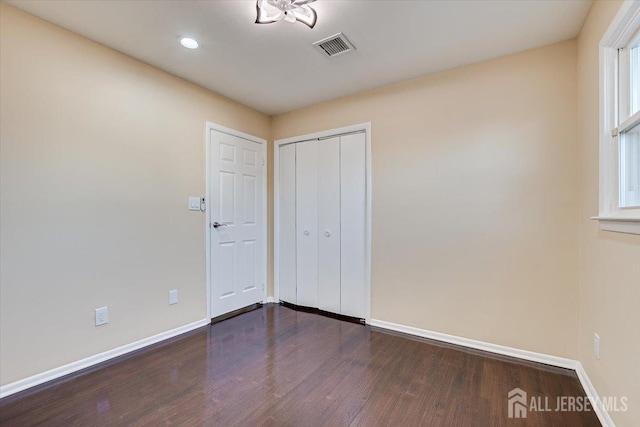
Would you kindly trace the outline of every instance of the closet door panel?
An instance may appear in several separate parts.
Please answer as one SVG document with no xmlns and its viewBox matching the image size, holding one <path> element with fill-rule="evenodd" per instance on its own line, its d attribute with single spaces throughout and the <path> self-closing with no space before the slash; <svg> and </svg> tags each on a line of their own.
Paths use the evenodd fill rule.
<svg viewBox="0 0 640 427">
<path fill-rule="evenodd" d="M 291 144 L 279 148 L 279 263 L 279 279 L 280 299 L 293 304 L 297 304 L 296 275 L 296 167 L 295 160 L 296 144 Z"/>
<path fill-rule="evenodd" d="M 361 318 L 365 318 L 366 240 L 365 220 L 366 216 L 366 174 L 365 151 L 365 134 L 353 134 L 340 137 L 341 163 L 340 167 L 341 173 L 340 185 L 341 191 L 341 302 L 341 314 Z"/>
<path fill-rule="evenodd" d="M 296 215 L 297 223 L 296 227 L 297 259 L 297 305 L 312 307 L 318 307 L 318 141 L 308 141 L 296 144 Z"/>
<path fill-rule="evenodd" d="M 318 204 L 319 222 L 318 235 L 319 243 L 318 248 L 319 252 L 318 261 L 319 265 L 318 274 L 318 291 L 319 303 L 318 308 L 331 312 L 340 313 L 340 302 L 341 296 L 340 285 L 341 281 L 340 260 L 341 246 L 340 234 L 340 137 L 319 141 L 318 150 Z"/>
</svg>

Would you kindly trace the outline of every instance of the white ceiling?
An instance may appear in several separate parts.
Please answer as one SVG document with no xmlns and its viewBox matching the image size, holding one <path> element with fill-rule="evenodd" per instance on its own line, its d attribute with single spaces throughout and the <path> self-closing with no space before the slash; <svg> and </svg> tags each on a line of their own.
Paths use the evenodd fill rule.
<svg viewBox="0 0 640 427">
<path fill-rule="evenodd" d="M 21 9 L 110 47 L 217 92 L 268 114 L 275 114 L 422 75 L 440 71 L 576 37 L 591 6 L 591 0 L 406 1 L 392 0 L 319 0 L 312 5 L 318 12 L 318 22 L 313 30 L 300 23 L 292 24 L 285 22 L 263 25 L 254 24 L 256 11 L 255 0 L 172 1 L 128 0 L 13 0 L 8 2 Z M 316 41 L 342 31 L 357 48 L 355 52 L 332 59 L 324 58 L 311 44 Z M 181 35 L 191 35 L 201 42 L 201 48 L 193 51 L 182 48 L 176 39 Z"/>
</svg>

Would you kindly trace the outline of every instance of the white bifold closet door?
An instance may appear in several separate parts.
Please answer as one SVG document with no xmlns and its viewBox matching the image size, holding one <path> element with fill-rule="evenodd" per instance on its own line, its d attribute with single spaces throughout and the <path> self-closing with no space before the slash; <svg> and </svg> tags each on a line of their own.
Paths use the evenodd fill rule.
<svg viewBox="0 0 640 427">
<path fill-rule="evenodd" d="M 279 291 L 281 300 L 297 304 L 296 274 L 296 208 L 295 204 L 296 184 L 296 144 L 291 144 L 279 148 L 279 227 Z"/>
<path fill-rule="evenodd" d="M 335 313 L 341 313 L 341 221 L 340 138 L 336 137 L 318 142 L 318 212 L 319 237 L 318 252 L 318 308 Z"/>
<path fill-rule="evenodd" d="M 341 203 L 340 217 L 341 239 L 341 314 L 361 318 L 365 318 L 366 245 L 366 176 L 365 153 L 365 135 L 361 133 L 341 137 L 341 177 L 340 181 Z"/>
<path fill-rule="evenodd" d="M 297 299 L 297 304 L 309 307 L 318 307 L 318 176 L 318 141 L 307 141 L 296 144 L 296 191 L 295 195 L 296 215 L 296 241 Z"/>
<path fill-rule="evenodd" d="M 280 299 L 295 304 L 360 318 L 364 318 L 366 311 L 366 236 L 365 232 L 366 190 L 365 134 L 360 133 L 319 140 L 306 141 L 279 147 L 279 277 Z"/>
</svg>

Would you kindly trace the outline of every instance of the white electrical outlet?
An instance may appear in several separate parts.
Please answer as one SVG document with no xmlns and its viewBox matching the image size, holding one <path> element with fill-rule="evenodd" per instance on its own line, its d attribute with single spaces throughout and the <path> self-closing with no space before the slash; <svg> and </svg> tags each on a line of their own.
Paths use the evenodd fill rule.
<svg viewBox="0 0 640 427">
<path fill-rule="evenodd" d="M 598 334 L 594 334 L 593 345 L 594 357 L 595 355 L 596 359 L 600 359 L 600 338 Z"/>
<path fill-rule="evenodd" d="M 103 307 L 101 308 L 95 309 L 95 326 L 98 326 L 103 325 L 109 322 L 108 309 L 107 307 Z"/>
<path fill-rule="evenodd" d="M 169 303 L 170 305 L 177 304 L 178 302 L 178 291 L 176 290 L 173 290 L 169 291 Z"/>
</svg>

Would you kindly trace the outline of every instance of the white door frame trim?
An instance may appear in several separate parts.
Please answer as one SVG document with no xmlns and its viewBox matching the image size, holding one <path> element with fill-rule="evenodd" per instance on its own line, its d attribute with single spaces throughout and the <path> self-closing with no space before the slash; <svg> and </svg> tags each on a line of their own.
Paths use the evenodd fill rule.
<svg viewBox="0 0 640 427">
<path fill-rule="evenodd" d="M 372 171 L 371 148 L 371 122 L 359 124 L 308 134 L 276 140 L 274 142 L 274 237 L 274 302 L 279 302 L 279 243 L 280 220 L 279 203 L 279 148 L 284 145 L 310 140 L 327 138 L 355 132 L 365 132 L 366 198 L 366 214 L 365 218 L 366 248 L 365 320 L 368 325 L 371 320 L 371 253 L 372 219 Z"/>
<path fill-rule="evenodd" d="M 267 200 L 268 196 L 267 189 L 267 158 L 268 152 L 266 139 L 261 138 L 229 128 L 207 121 L 205 132 L 205 167 L 206 183 L 205 187 L 206 215 L 205 233 L 206 237 L 206 288 L 207 310 L 207 318 L 211 319 L 212 310 L 211 303 L 211 255 L 210 251 L 211 233 L 211 205 L 210 194 L 211 166 L 210 161 L 211 131 L 213 130 L 257 143 L 261 144 L 262 150 L 261 154 L 263 161 L 263 201 L 261 211 L 263 222 L 263 230 L 262 234 L 263 242 L 263 286 L 262 297 L 263 303 L 267 303 L 267 268 L 268 250 L 267 231 L 268 227 L 267 218 Z"/>
</svg>

